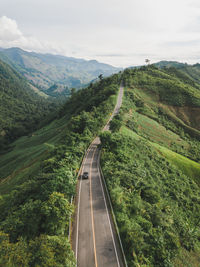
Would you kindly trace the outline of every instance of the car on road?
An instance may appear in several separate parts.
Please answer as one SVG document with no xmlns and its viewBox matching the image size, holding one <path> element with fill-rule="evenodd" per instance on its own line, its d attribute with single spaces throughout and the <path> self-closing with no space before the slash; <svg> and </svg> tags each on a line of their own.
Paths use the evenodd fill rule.
<svg viewBox="0 0 200 267">
<path fill-rule="evenodd" d="M 88 179 L 89 177 L 89 176 L 88 172 L 83 172 L 82 177 L 82 179 Z"/>
</svg>

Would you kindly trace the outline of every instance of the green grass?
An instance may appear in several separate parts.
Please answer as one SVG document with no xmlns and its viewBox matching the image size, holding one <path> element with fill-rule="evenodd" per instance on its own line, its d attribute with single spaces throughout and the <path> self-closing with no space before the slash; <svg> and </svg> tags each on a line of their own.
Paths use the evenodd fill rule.
<svg viewBox="0 0 200 267">
<path fill-rule="evenodd" d="M 200 187 L 200 164 L 185 157 L 166 148 L 157 144 L 151 142 L 154 147 L 165 157 L 173 164 L 175 165 L 184 173 L 189 177 L 193 178 L 193 179 Z"/>
<path fill-rule="evenodd" d="M 122 128 L 120 130 L 121 133 L 127 135 L 125 136 L 131 137 L 137 140 L 144 139 L 144 138 L 140 136 L 135 132 L 134 132 L 128 128 L 124 126 L 122 126 Z"/>
<path fill-rule="evenodd" d="M 190 252 L 184 249 L 181 249 L 181 251 L 177 257 L 175 258 L 174 262 L 174 266 L 181 267 L 186 267 L 184 266 L 191 267 L 199 267 L 200 259 L 200 253 L 198 255 L 196 252 L 192 251 L 190 251 Z M 198 249 L 197 253 L 198 252 L 200 252 Z"/>
<path fill-rule="evenodd" d="M 185 157 L 175 152 L 171 151 L 171 150 L 156 143 L 150 141 L 146 141 L 150 144 L 161 154 L 169 161 L 176 166 L 185 174 L 189 177 L 191 177 L 200 187 L 200 164 Z M 124 126 L 121 128 L 121 132 L 124 134 L 137 140 L 144 139 L 142 140 L 146 140 L 145 138 L 140 136 L 136 133 Z"/>
<path fill-rule="evenodd" d="M 127 88 L 126 91 L 129 95 L 131 92 L 134 97 L 132 99 L 132 103 L 136 104 L 138 99 L 144 103 L 144 107 L 139 107 L 139 109 L 137 105 L 133 108 L 148 117 L 158 119 L 160 115 L 160 109 L 166 118 L 166 121 L 172 121 L 179 129 L 179 127 L 183 128 L 184 132 L 187 133 L 193 137 L 199 139 L 200 137 L 200 133 L 198 129 L 199 123 L 198 119 L 196 114 L 195 119 L 194 118 L 193 110 L 194 106 L 197 110 L 200 106 L 200 96 L 199 89 L 195 88 L 179 79 L 179 76 L 176 77 L 176 73 L 169 75 L 167 72 L 156 69 L 145 69 L 147 70 L 134 71 L 134 70 L 126 72 L 133 74 L 128 78 L 129 81 L 126 85 Z M 181 112 L 178 109 L 178 108 L 182 107 Z M 177 132 L 175 128 L 171 130 Z M 164 122 L 161 123 L 166 126 Z"/>
<path fill-rule="evenodd" d="M 140 131 L 144 134 L 148 136 L 152 141 L 157 142 L 161 144 L 163 144 L 169 147 L 171 147 L 170 146 L 172 142 L 179 146 L 189 147 L 188 146 L 188 144 L 178 135 L 169 130 L 168 130 L 163 126 L 154 120 L 144 115 L 137 113 L 137 121 L 139 128 Z"/>
<path fill-rule="evenodd" d="M 55 145 L 61 142 L 64 136 L 64 132 L 67 126 L 66 118 L 62 118 L 62 119 L 54 121 L 50 124 L 35 132 L 34 132 L 32 136 L 25 136 L 20 138 L 12 144 L 12 147 L 10 151 L 0 156 L 0 194 L 8 193 L 17 185 L 22 183 L 31 175 L 39 169 L 40 164 L 46 157 L 49 152 L 54 149 L 54 145 Z"/>
</svg>

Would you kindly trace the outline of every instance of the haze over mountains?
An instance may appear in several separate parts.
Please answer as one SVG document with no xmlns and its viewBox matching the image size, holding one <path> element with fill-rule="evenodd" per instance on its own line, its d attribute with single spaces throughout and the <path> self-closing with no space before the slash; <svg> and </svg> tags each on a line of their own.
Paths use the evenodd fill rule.
<svg viewBox="0 0 200 267">
<path fill-rule="evenodd" d="M 7 63 L 13 67 L 29 80 L 31 84 L 46 94 L 51 96 L 66 95 L 70 95 L 70 88 L 80 88 L 84 86 L 94 80 L 101 74 L 104 76 L 108 76 L 121 70 L 120 69 L 107 64 L 97 62 L 96 60 L 92 60 L 88 61 L 83 59 L 79 59 L 75 58 L 49 54 L 43 54 L 32 52 L 28 52 L 23 50 L 19 48 L 11 48 L 7 49 L 0 49 L 0 59 Z"/>
</svg>

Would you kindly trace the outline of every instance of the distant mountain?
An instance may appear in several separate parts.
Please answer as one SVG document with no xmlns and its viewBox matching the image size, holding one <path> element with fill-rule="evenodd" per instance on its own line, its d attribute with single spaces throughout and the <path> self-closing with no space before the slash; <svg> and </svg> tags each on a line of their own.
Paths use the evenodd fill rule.
<svg viewBox="0 0 200 267">
<path fill-rule="evenodd" d="M 0 53 L 0 59 L 7 63 L 16 69 L 25 77 L 35 86 L 48 94 L 49 93 L 48 89 L 57 84 L 56 89 L 53 93 L 50 89 L 50 95 L 70 94 L 69 88 L 76 87 L 74 88 L 79 88 L 84 86 L 96 78 L 101 74 L 104 76 L 108 76 L 121 70 L 120 68 L 116 68 L 110 65 L 97 62 L 96 60 L 87 60 L 68 57 L 57 55 L 45 54 L 41 54 L 33 52 L 28 52 L 23 50 L 19 48 L 10 48 L 8 49 L 3 49 Z"/>
<path fill-rule="evenodd" d="M 29 133 L 36 128 L 41 120 L 48 115 L 50 111 L 54 111 L 56 107 L 56 104 L 52 104 L 51 100 L 40 96 L 34 92 L 25 79 L 22 75 L 18 73 L 8 65 L 0 60 L 0 149 L 5 143 L 9 142 L 22 135 Z"/>
</svg>

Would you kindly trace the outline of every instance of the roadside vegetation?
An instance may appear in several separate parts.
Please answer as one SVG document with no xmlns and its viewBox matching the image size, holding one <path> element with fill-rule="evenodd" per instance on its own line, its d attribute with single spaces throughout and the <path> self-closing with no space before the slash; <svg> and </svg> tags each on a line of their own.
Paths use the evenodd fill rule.
<svg viewBox="0 0 200 267">
<path fill-rule="evenodd" d="M 200 208 L 200 196 L 199 192 L 200 178 L 199 138 L 200 134 L 199 128 L 200 118 L 194 118 L 192 111 L 194 107 L 200 111 L 200 100 L 199 89 L 183 82 L 175 73 L 171 74 L 167 71 L 158 69 L 152 65 L 138 69 L 127 69 L 123 74 L 123 79 L 126 87 L 124 95 L 123 104 L 120 114 L 116 116 L 111 124 L 112 133 L 106 132 L 101 134 L 102 147 L 101 162 L 103 171 L 110 194 L 129 266 L 177 266 L 199 266 L 200 258 L 200 222 L 199 218 Z M 172 112 L 181 108 L 183 112 Z"/>
<path fill-rule="evenodd" d="M 75 195 L 78 170 L 85 151 L 93 138 L 96 136 L 108 118 L 114 107 L 119 85 L 119 75 L 114 75 L 89 86 L 89 87 L 75 93 L 71 97 L 62 108 L 57 115 L 57 119 L 50 124 L 33 133 L 33 135 L 23 137 L 14 142 L 10 148 L 9 152 L 2 155 L 0 159 L 0 190 L 1 194 L 0 201 L 0 266 L 76 266 L 75 260 L 68 237 L 69 219 L 74 209 L 70 201 L 71 197 Z"/>
</svg>

